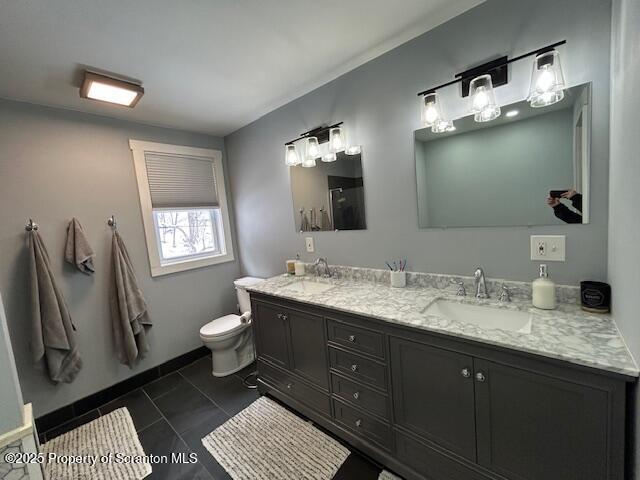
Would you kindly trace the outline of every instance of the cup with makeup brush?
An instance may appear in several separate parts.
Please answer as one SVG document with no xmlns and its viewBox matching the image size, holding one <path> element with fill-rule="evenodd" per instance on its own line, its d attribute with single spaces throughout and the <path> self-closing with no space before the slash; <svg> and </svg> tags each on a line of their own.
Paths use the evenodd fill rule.
<svg viewBox="0 0 640 480">
<path fill-rule="evenodd" d="M 406 265 L 406 260 L 401 260 L 398 262 L 393 261 L 393 266 L 389 262 L 385 262 L 387 266 L 390 270 L 390 283 L 391 287 L 402 288 L 406 286 L 406 273 L 405 269 Z"/>
</svg>

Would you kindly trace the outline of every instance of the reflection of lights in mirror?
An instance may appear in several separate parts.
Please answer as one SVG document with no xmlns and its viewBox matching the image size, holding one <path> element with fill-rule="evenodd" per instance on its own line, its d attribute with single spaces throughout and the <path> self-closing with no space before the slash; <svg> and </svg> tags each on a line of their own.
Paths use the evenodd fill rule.
<svg viewBox="0 0 640 480">
<path fill-rule="evenodd" d="M 361 153 L 361 146 L 359 145 L 355 145 L 357 146 L 351 146 L 344 150 L 347 155 L 357 155 Z"/>
<path fill-rule="evenodd" d="M 533 67 L 530 90 L 528 99 L 532 107 L 542 107 L 554 104 L 560 101 L 564 98 L 564 78 L 560 61 L 559 53 L 554 50 L 536 56 Z"/>
<path fill-rule="evenodd" d="M 513 117 L 517 116 L 519 113 L 519 111 L 517 110 L 511 110 L 505 113 L 506 117 L 512 118 Z"/>
<path fill-rule="evenodd" d="M 324 155 L 323 154 L 322 161 L 327 163 L 336 161 L 337 160 L 337 156 L 336 153 L 331 152 Z"/>
<path fill-rule="evenodd" d="M 476 77 L 471 81 L 469 90 L 471 102 L 471 113 L 474 113 L 474 118 L 476 122 L 485 122 L 493 120 L 500 116 L 500 108 L 496 104 L 495 95 L 492 82 L 491 75 L 487 74 Z"/>
<path fill-rule="evenodd" d="M 455 131 L 455 127 L 451 121 L 442 120 L 432 125 L 431 129 L 433 133 L 442 133 Z"/>
<path fill-rule="evenodd" d="M 286 148 L 286 152 L 285 161 L 287 166 L 292 166 L 299 165 L 301 162 L 299 155 L 298 155 L 296 146 L 293 144 L 289 144 L 285 146 Z"/>
</svg>

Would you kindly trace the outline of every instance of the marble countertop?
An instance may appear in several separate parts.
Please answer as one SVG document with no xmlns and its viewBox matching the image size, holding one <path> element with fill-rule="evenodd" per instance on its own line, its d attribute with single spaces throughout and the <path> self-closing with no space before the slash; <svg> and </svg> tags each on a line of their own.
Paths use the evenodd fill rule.
<svg viewBox="0 0 640 480">
<path fill-rule="evenodd" d="M 591 314 L 583 311 L 576 304 L 559 304 L 557 309 L 551 311 L 535 309 L 527 300 L 515 299 L 509 303 L 502 304 L 494 299 L 478 300 L 470 296 L 457 298 L 454 288 L 445 289 L 410 286 L 403 288 L 393 288 L 385 284 L 348 279 L 326 279 L 308 275 L 301 277 L 280 275 L 247 288 L 247 290 L 350 313 L 371 317 L 385 321 L 504 347 L 638 378 L 639 370 L 611 316 Z M 532 319 L 531 333 L 522 333 L 497 329 L 485 329 L 473 324 L 453 321 L 443 317 L 424 313 L 425 309 L 436 300 L 444 298 L 451 301 L 485 305 L 530 313 Z M 290 290 L 288 286 L 303 280 L 331 284 L 332 288 L 319 293 L 312 293 Z"/>
</svg>

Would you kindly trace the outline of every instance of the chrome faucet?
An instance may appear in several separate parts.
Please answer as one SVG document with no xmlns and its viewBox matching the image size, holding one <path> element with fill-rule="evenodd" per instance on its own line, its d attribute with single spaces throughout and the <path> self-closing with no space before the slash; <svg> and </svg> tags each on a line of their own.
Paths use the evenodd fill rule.
<svg viewBox="0 0 640 480">
<path fill-rule="evenodd" d="M 323 265 L 324 271 L 322 275 L 323 278 L 327 278 L 331 277 L 331 272 L 326 258 L 322 257 L 319 257 L 314 263 L 314 264 L 316 268 L 316 275 L 320 277 L 320 268 L 319 270 L 320 265 Z"/>
<path fill-rule="evenodd" d="M 476 298 L 481 299 L 489 298 L 486 285 L 484 273 L 481 267 L 477 267 L 477 268 L 474 274 L 474 282 L 476 290 Z"/>
</svg>

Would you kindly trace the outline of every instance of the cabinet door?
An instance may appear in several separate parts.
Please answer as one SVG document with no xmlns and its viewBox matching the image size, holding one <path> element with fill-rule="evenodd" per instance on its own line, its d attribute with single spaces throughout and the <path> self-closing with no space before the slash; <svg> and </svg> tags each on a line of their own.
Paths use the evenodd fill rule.
<svg viewBox="0 0 640 480">
<path fill-rule="evenodd" d="M 608 396 L 606 391 L 499 364 L 476 360 L 476 375 L 482 375 L 483 382 L 475 378 L 477 411 L 478 462 L 495 472 L 515 480 L 600 480 L 612 478 L 607 472 L 608 417 L 609 413 Z"/>
<path fill-rule="evenodd" d="M 321 316 L 291 310 L 288 312 L 289 318 L 291 362 L 290 367 L 292 371 L 319 386 L 328 389 L 328 381 L 327 350 L 325 334 L 324 321 Z"/>
<path fill-rule="evenodd" d="M 254 318 L 254 331 L 256 338 L 256 347 L 258 356 L 264 358 L 281 367 L 288 369 L 290 365 L 289 354 L 289 343 L 288 312 L 274 305 L 266 304 L 259 302 L 254 302 L 253 314 Z"/>
<path fill-rule="evenodd" d="M 395 423 L 413 432 L 418 435 L 466 458 L 475 461 L 476 455 L 473 361 L 471 357 L 403 339 L 391 337 L 390 342 L 390 355 Z"/>
</svg>

